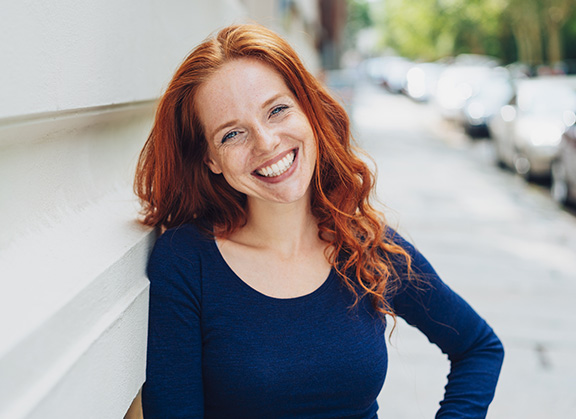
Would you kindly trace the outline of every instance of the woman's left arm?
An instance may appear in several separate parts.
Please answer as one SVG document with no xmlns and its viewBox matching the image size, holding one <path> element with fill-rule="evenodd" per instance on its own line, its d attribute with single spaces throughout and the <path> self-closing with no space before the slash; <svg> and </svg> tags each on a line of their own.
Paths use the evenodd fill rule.
<svg viewBox="0 0 576 419">
<path fill-rule="evenodd" d="M 502 344 L 489 325 L 456 293 L 443 282 L 429 263 L 414 247 L 396 234 L 392 239 L 404 248 L 412 256 L 412 269 L 418 279 L 404 280 L 401 288 L 391 300 L 395 313 L 420 330 L 447 355 L 451 363 L 451 367 L 441 406 L 435 418 L 485 418 L 488 407 L 493 398 L 503 360 L 504 352 Z"/>
</svg>

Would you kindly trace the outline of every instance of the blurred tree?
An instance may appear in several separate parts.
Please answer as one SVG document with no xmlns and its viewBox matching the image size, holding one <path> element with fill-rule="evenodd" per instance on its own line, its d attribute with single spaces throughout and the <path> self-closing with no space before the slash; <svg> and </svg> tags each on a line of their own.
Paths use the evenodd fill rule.
<svg viewBox="0 0 576 419">
<path fill-rule="evenodd" d="M 347 18 L 345 34 L 345 42 L 348 49 L 358 55 L 363 54 L 370 55 L 374 52 L 375 44 L 373 39 L 376 31 L 374 25 L 373 14 L 371 8 L 372 2 L 368 0 L 347 0 Z"/>
<path fill-rule="evenodd" d="M 506 6 L 506 0 L 469 0 L 466 2 L 450 0 L 445 0 L 439 3 L 445 6 L 451 5 L 447 10 L 450 21 L 453 22 L 453 29 L 455 36 L 455 42 L 453 54 L 469 53 L 498 56 L 502 56 L 503 52 L 501 48 L 501 43 L 498 39 L 501 31 L 501 16 Z"/>
<path fill-rule="evenodd" d="M 530 65 L 539 65 L 543 63 L 544 59 L 542 37 L 542 25 L 540 17 L 542 0 L 508 0 L 504 16 L 505 20 L 510 23 L 516 41 L 518 56 L 518 60 Z"/>
<path fill-rule="evenodd" d="M 385 44 L 391 46 L 401 54 L 411 58 L 419 58 L 429 60 L 460 53 L 471 53 L 495 55 L 501 55 L 499 42 L 494 42 L 500 30 L 500 16 L 506 6 L 506 0 L 469 0 L 465 2 L 460 0 L 386 0 L 380 14 L 377 18 L 378 23 L 383 30 Z"/>
<path fill-rule="evenodd" d="M 570 20 L 575 18 L 576 0 L 508 0 L 505 16 L 512 26 L 516 40 L 518 52 L 518 60 L 533 65 L 539 65 L 544 63 L 555 64 L 563 61 L 565 57 L 562 38 L 563 28 Z"/>
<path fill-rule="evenodd" d="M 568 66 L 568 70 L 575 74 L 576 74 L 576 17 L 572 17 L 564 26 L 562 30 L 563 48 L 565 52 L 565 61 Z"/>
<path fill-rule="evenodd" d="M 378 28 L 382 35 L 382 47 L 392 47 L 400 54 L 410 58 L 430 60 L 462 53 L 472 53 L 492 55 L 499 57 L 505 62 L 520 61 L 536 66 L 544 63 L 553 64 L 563 61 L 567 57 L 576 59 L 576 35 L 571 28 L 576 28 L 576 0 L 382 0 L 377 3 L 380 7 L 368 9 L 376 12 L 373 16 L 374 26 Z M 349 0 L 350 4 L 355 3 L 367 3 L 360 0 Z"/>
<path fill-rule="evenodd" d="M 544 13 L 544 17 L 547 33 L 548 47 L 547 51 L 548 57 L 548 62 L 552 64 L 558 63 L 564 60 L 561 32 L 563 27 L 570 18 L 574 18 L 574 13 L 576 9 L 576 0 L 543 0 L 545 8 Z"/>
<path fill-rule="evenodd" d="M 378 26 L 383 32 L 383 44 L 394 49 L 403 56 L 428 60 L 432 60 L 451 53 L 453 49 L 455 40 L 454 34 L 446 27 L 451 23 L 436 0 L 388 0 L 377 11 L 375 18 Z"/>
<path fill-rule="evenodd" d="M 365 0 L 348 0 L 347 28 L 346 28 L 349 39 L 354 40 L 359 31 L 373 26 L 373 22 L 369 3 Z"/>
</svg>

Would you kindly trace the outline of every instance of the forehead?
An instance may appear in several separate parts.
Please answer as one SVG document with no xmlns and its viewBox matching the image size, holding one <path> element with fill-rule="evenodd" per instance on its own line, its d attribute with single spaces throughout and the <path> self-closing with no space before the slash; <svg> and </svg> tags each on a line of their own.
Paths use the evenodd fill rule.
<svg viewBox="0 0 576 419">
<path fill-rule="evenodd" d="M 270 65 L 260 60 L 253 58 L 239 58 L 227 62 L 220 67 L 203 85 L 204 88 L 212 89 L 219 86 L 252 88 L 257 87 L 262 84 L 274 84 L 279 83 L 286 87 L 282 76 Z"/>
<path fill-rule="evenodd" d="M 276 94 L 281 93 L 292 96 L 291 91 L 286 85 L 281 75 L 269 65 L 257 59 L 243 58 L 227 62 L 199 87 L 196 97 L 196 108 L 203 124 L 209 123 L 213 116 L 208 118 L 212 114 L 221 112 L 225 110 L 230 111 L 235 108 L 239 109 L 247 109 L 254 106 L 258 106 Z"/>
</svg>

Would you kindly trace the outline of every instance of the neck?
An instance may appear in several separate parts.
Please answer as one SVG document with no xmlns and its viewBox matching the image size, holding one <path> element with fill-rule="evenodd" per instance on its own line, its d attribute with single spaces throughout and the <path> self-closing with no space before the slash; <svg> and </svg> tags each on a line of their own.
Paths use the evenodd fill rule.
<svg viewBox="0 0 576 419">
<path fill-rule="evenodd" d="M 239 241 L 252 246 L 274 249 L 287 257 L 306 251 L 308 247 L 318 242 L 318 233 L 317 222 L 312 214 L 308 195 L 298 202 L 287 204 L 281 204 L 252 200 L 248 204 L 248 223 L 234 234 Z"/>
</svg>

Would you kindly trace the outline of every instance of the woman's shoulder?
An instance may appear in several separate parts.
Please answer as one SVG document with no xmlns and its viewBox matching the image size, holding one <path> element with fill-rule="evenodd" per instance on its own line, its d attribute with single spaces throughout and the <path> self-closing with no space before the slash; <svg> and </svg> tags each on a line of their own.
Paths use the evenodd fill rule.
<svg viewBox="0 0 576 419">
<path fill-rule="evenodd" d="M 414 245 L 394 228 L 390 226 L 386 226 L 384 230 L 383 239 L 384 243 L 390 245 L 399 247 L 412 259 L 421 255 Z M 392 254 L 392 262 L 397 261 L 398 258 Z M 398 259 L 405 263 L 405 256 Z M 395 251 L 394 253 L 398 255 Z"/>
<path fill-rule="evenodd" d="M 156 243 L 155 246 L 168 246 L 174 249 L 197 247 L 202 247 L 214 240 L 212 236 L 208 233 L 209 230 L 193 224 L 185 224 L 168 229 L 161 234 Z"/>
<path fill-rule="evenodd" d="M 149 268 L 159 264 L 163 265 L 167 263 L 172 263 L 179 260 L 193 263 L 200 259 L 201 253 L 206 252 L 210 244 L 214 239 L 205 231 L 199 227 L 191 224 L 185 224 L 180 226 L 168 229 L 158 237 L 153 247 L 149 262 Z"/>
<path fill-rule="evenodd" d="M 157 300 L 168 299 L 172 302 L 178 301 L 187 307 L 192 307 L 200 302 L 202 291 L 202 249 L 210 248 L 204 244 L 209 240 L 208 236 L 202 233 L 197 227 L 190 225 L 185 225 L 175 228 L 169 229 L 159 236 L 153 248 L 148 262 L 146 271 L 150 284 L 150 298 Z"/>
<path fill-rule="evenodd" d="M 398 232 L 399 231 L 391 226 L 387 225 L 384 230 L 384 240 L 388 242 L 396 245 L 401 247 L 405 250 L 411 253 L 415 250 L 414 246 Z"/>
<path fill-rule="evenodd" d="M 153 249 L 159 248 L 163 250 L 168 250 L 177 254 L 184 252 L 189 252 L 196 249 L 205 249 L 207 244 L 215 240 L 210 235 L 207 230 L 193 224 L 184 224 L 180 226 L 171 228 L 163 232 L 157 239 Z"/>
<path fill-rule="evenodd" d="M 414 276 L 421 279 L 429 275 L 436 275 L 435 271 L 427 259 L 420 251 L 417 246 L 412 243 L 411 240 L 407 239 L 395 229 L 389 226 L 386 226 L 384 234 L 384 240 L 385 242 L 401 248 L 409 257 L 409 261 L 407 260 L 405 256 L 395 253 L 389 255 L 389 259 L 396 268 L 400 268 L 401 272 L 407 268 L 407 262 L 409 262 L 410 270 L 418 275 Z"/>
</svg>

